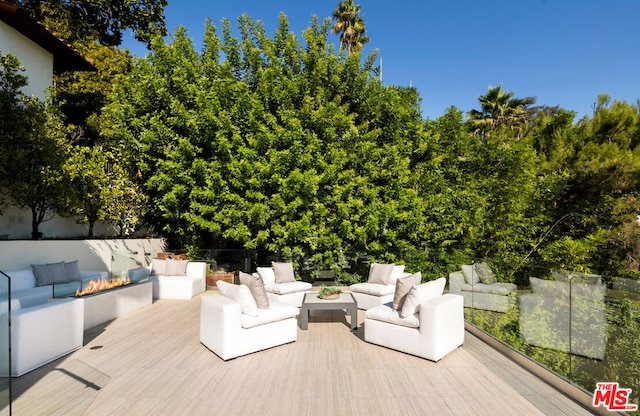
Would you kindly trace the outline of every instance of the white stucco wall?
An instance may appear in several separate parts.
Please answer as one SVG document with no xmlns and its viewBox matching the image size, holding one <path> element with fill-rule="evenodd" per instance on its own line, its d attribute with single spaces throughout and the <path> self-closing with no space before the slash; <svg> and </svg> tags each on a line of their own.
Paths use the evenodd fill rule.
<svg viewBox="0 0 640 416">
<path fill-rule="evenodd" d="M 31 239 L 31 214 L 30 210 L 22 210 L 16 207 L 10 206 L 5 206 L 0 208 L 0 239 Z M 77 224 L 75 218 L 64 218 L 57 215 L 50 220 L 42 223 L 39 225 L 39 231 L 43 233 L 43 238 L 73 238 L 80 237 L 85 238 L 88 234 L 88 224 Z M 94 226 L 94 237 L 114 237 L 119 235 L 119 231 L 116 226 L 98 221 Z"/>
<path fill-rule="evenodd" d="M 0 51 L 4 56 L 9 52 L 19 58 L 21 65 L 27 69 L 23 74 L 27 76 L 29 80 L 29 85 L 24 88 L 24 92 L 28 95 L 34 95 L 41 100 L 46 100 L 46 91 L 53 83 L 53 55 L 39 46 L 29 39 L 5 23 L 0 20 Z"/>
<path fill-rule="evenodd" d="M 29 269 L 32 264 L 42 264 L 78 260 L 78 265 L 80 270 L 117 272 L 119 267 L 133 268 L 137 265 L 147 266 L 157 253 L 165 251 L 165 242 L 161 239 L 110 239 L 106 240 L 92 239 L 90 240 L 43 240 L 0 241 L 0 270 L 5 272 L 14 270 Z"/>
</svg>

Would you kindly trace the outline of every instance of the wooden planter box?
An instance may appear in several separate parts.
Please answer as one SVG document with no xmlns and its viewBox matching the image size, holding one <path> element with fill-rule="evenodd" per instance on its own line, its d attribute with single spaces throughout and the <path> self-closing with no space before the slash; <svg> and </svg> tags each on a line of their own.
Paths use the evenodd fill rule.
<svg viewBox="0 0 640 416">
<path fill-rule="evenodd" d="M 211 273 L 206 276 L 206 282 L 207 286 L 212 288 L 216 288 L 216 283 L 219 279 L 229 283 L 233 284 L 234 282 L 235 273 L 231 272 L 214 272 L 216 273 Z"/>
</svg>

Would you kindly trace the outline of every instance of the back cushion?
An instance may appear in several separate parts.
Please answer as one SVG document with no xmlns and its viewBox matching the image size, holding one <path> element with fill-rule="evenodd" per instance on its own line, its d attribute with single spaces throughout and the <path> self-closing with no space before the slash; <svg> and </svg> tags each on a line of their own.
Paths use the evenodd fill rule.
<svg viewBox="0 0 640 416">
<path fill-rule="evenodd" d="M 19 270 L 7 272 L 7 273 L 11 278 L 11 288 L 12 292 L 31 288 L 36 287 L 36 281 L 34 273 L 31 269 L 26 269 L 22 270 Z"/>
</svg>

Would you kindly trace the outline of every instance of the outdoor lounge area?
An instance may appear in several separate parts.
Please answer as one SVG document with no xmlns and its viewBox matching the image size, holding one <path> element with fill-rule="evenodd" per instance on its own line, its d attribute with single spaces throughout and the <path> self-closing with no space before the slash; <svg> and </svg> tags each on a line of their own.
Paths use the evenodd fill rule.
<svg viewBox="0 0 640 416">
<path fill-rule="evenodd" d="M 392 415 L 405 414 L 462 415 L 578 415 L 592 414 L 467 331 L 463 346 L 451 352 L 437 363 L 364 342 L 364 311 L 358 311 L 358 328 L 352 332 L 348 315 L 333 311 L 312 311 L 307 331 L 298 329 L 297 341 L 224 362 L 199 342 L 199 321 L 201 294 L 189 300 L 161 299 L 137 311 L 85 332 L 84 345 L 81 349 L 13 380 L 13 415 L 63 414 L 68 415 L 178 415 L 182 414 L 267 415 Z"/>
</svg>

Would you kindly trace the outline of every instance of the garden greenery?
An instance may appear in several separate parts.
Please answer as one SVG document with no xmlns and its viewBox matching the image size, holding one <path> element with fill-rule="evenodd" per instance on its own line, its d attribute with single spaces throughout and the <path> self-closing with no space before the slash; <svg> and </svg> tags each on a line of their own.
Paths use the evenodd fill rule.
<svg viewBox="0 0 640 416">
<path fill-rule="evenodd" d="M 119 79 L 101 120 L 101 132 L 142 187 L 148 200 L 146 222 L 176 245 L 196 248 L 235 247 L 267 249 L 288 258 L 304 258 L 325 269 L 362 253 L 379 260 L 404 262 L 408 268 L 439 275 L 475 258 L 492 259 L 501 280 L 518 281 L 532 264 L 612 274 L 632 274 L 638 259 L 638 200 L 640 121 L 638 106 L 600 96 L 592 118 L 586 117 L 574 124 L 574 113 L 559 108 L 534 107 L 516 112 L 518 118 L 506 123 L 484 123 L 493 129 L 477 136 L 460 111 L 453 107 L 436 120 L 424 120 L 420 113 L 420 98 L 416 89 L 381 84 L 373 55 L 345 54 L 328 41 L 330 21 L 313 20 L 300 39 L 289 30 L 287 16 L 281 15 L 274 36 L 267 35 L 262 24 L 242 15 L 238 20 L 237 38 L 229 21 L 223 21 L 221 32 L 208 20 L 202 50 L 197 53 L 184 28 L 177 30 L 170 45 L 158 36 L 152 42 L 151 53 L 136 62 L 134 71 Z M 512 99 L 503 102 L 533 104 L 534 98 Z M 480 99 L 484 107 L 493 96 L 491 91 Z"/>
</svg>

